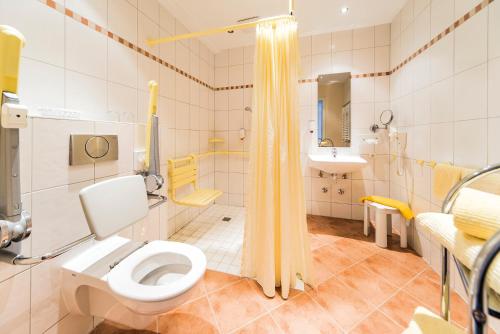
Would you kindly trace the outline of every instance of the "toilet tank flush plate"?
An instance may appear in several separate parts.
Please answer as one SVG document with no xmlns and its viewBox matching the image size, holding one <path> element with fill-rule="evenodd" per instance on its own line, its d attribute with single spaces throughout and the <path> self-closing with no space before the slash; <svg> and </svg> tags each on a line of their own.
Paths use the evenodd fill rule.
<svg viewBox="0 0 500 334">
<path fill-rule="evenodd" d="M 89 164 L 106 161 L 118 160 L 118 135 L 88 135 L 74 134 L 70 136 L 70 153 L 69 162 L 70 166 Z"/>
</svg>

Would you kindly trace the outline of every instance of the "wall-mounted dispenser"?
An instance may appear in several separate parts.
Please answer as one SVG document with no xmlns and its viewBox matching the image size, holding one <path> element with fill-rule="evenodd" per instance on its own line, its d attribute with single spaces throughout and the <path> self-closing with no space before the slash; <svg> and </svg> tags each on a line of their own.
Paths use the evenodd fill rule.
<svg viewBox="0 0 500 334">
<path fill-rule="evenodd" d="M 24 45 L 24 38 L 21 33 L 13 28 L 0 25 L 0 89 L 1 97 L 0 152 L 0 248 L 8 247 L 12 241 L 17 242 L 27 238 L 31 232 L 31 218 L 29 213 L 22 208 L 20 183 L 19 129 L 27 126 L 27 108 L 19 103 L 19 99 L 17 95 L 19 66 L 21 50 Z"/>
</svg>

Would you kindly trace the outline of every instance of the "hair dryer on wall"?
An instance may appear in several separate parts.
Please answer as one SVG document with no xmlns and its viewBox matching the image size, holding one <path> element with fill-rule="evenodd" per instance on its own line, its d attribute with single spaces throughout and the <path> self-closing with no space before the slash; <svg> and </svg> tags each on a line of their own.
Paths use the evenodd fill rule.
<svg viewBox="0 0 500 334">
<path fill-rule="evenodd" d="M 27 127 L 27 108 L 19 103 L 19 99 L 17 95 L 19 66 L 21 50 L 24 45 L 24 36 L 12 27 L 0 25 L 0 92 L 1 96 L 0 141 L 0 249 L 9 246 L 12 241 L 17 242 L 29 237 L 31 230 L 31 219 L 30 214 L 22 209 L 20 184 L 19 129 Z"/>
</svg>

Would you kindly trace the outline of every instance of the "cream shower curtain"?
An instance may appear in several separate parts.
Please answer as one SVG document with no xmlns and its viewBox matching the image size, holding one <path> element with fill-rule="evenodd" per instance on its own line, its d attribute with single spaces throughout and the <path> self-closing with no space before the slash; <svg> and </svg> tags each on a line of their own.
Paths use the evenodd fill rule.
<svg viewBox="0 0 500 334">
<path fill-rule="evenodd" d="M 290 287 L 295 287 L 298 277 L 307 284 L 312 284 L 311 263 L 311 254 L 307 229 L 305 199 L 300 157 L 300 141 L 298 99 L 298 78 L 299 62 L 297 24 L 295 20 L 287 19 L 272 23 L 261 24 L 257 26 L 254 77 L 254 111 L 252 115 L 252 138 L 250 156 L 250 187 L 246 218 L 245 235 L 243 250 L 242 275 L 256 279 L 262 287 L 265 294 L 270 297 L 275 296 L 275 287 L 281 287 L 282 298 L 288 297 Z"/>
</svg>

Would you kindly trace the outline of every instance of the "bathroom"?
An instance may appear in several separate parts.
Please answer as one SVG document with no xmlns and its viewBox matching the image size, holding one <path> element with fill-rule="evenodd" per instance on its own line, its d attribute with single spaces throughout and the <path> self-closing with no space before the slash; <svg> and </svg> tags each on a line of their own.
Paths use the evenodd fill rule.
<svg viewBox="0 0 500 334">
<path fill-rule="evenodd" d="M 0 90 L 18 95 L 3 95 L 0 135 L 0 333 L 452 333 L 461 333 L 474 326 L 474 333 L 500 333 L 499 312 L 490 307 L 486 329 L 478 330 L 471 320 L 469 306 L 472 293 L 463 285 L 482 246 L 500 227 L 498 165 L 500 161 L 500 75 L 500 0 L 317 0 L 229 1 L 169 0 L 0 0 Z M 192 256 L 189 287 L 159 303 L 160 293 L 152 288 L 153 303 L 137 285 L 107 286 L 105 280 L 119 280 L 126 261 L 119 255 L 96 281 L 83 281 L 98 272 L 97 265 L 78 271 L 95 253 L 130 242 L 138 251 L 178 244 L 176 262 Z M 269 65 L 265 39 L 280 23 L 289 24 L 280 36 L 291 34 L 290 71 L 280 68 L 290 81 L 266 77 L 261 65 Z M 272 143 L 282 155 L 264 154 L 266 126 L 263 116 L 271 103 L 279 104 L 278 96 L 286 96 L 294 107 L 283 118 L 290 120 L 289 134 Z M 446 203 L 474 210 L 492 203 L 480 220 L 494 221 L 482 235 L 462 232 Z M 454 189 L 476 171 L 487 175 L 479 196 L 486 196 L 481 207 L 467 203 L 468 192 Z M 5 200 L 19 197 L 19 227 L 32 230 L 8 244 L 14 223 L 4 208 Z M 500 294 L 500 261 L 496 261 L 487 281 L 492 300 Z M 6 157 L 5 134 L 15 134 L 19 141 L 18 160 Z M 274 186 L 275 177 L 255 179 L 257 171 L 280 160 L 272 174 L 289 181 Z M 183 264 L 171 263 L 173 272 L 157 285 L 168 287 L 170 280 L 184 280 Z M 292 230 L 282 230 L 281 252 L 276 250 L 268 237 L 283 227 L 278 222 L 291 222 Z M 334 86 L 341 99 L 333 116 L 328 88 Z M 435 321 L 431 327 L 419 326 L 419 317 Z M 453 210 L 456 218 L 469 212 Z M 154 316 L 143 310 L 154 306 Z M 16 84 L 3 79 L 14 75 Z M 189 172 L 189 182 L 179 177 Z"/>
</svg>

